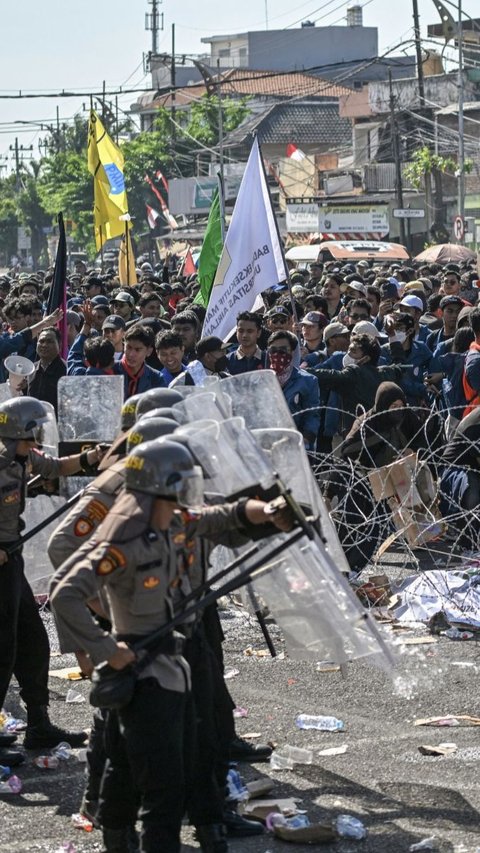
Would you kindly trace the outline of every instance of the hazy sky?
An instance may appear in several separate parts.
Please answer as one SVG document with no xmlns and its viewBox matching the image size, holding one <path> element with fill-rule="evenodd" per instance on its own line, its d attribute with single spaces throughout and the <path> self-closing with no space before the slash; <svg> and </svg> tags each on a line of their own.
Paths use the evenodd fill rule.
<svg viewBox="0 0 480 853">
<path fill-rule="evenodd" d="M 109 87 L 121 84 L 133 88 L 149 85 L 149 78 L 143 75 L 142 54 L 151 48 L 151 35 L 144 30 L 144 16 L 149 7 L 147 0 L 79 0 L 23 0 L 18 4 L 9 0 L 1 0 L 0 95 L 23 91 L 100 90 L 104 79 Z M 345 24 L 346 9 L 352 2 L 309 0 L 299 3 L 294 0 L 242 0 L 242 4 L 215 0 L 181 0 L 175 4 L 170 0 L 165 0 L 158 7 L 164 14 L 164 30 L 159 39 L 159 51 L 170 51 L 172 22 L 176 24 L 176 53 L 201 53 L 209 49 L 199 41 L 204 36 L 265 28 L 265 15 L 268 10 L 269 29 L 281 29 L 306 19 L 316 20 L 318 26 Z M 13 123 L 32 121 L 53 123 L 59 105 L 61 120 L 70 118 L 88 102 L 88 96 L 67 99 L 15 100 L 0 99 L 0 165 L 12 166 L 9 148 L 16 135 L 24 146 L 34 145 L 34 153 L 38 157 L 38 141 L 43 135 L 39 128 Z M 394 4 L 379 0 L 364 0 L 364 25 L 379 27 L 379 53 L 412 35 L 412 0 L 395 0 Z M 439 21 L 432 0 L 419 0 L 422 37 L 426 35 L 427 24 Z M 463 10 L 468 15 L 480 14 L 477 0 L 463 0 Z M 133 93 L 119 99 L 124 110 L 137 98 Z"/>
</svg>

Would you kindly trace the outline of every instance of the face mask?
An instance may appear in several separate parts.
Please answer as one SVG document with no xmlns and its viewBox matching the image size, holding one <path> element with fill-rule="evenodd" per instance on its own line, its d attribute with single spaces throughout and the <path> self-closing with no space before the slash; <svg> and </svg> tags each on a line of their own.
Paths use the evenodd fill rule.
<svg viewBox="0 0 480 853">
<path fill-rule="evenodd" d="M 274 372 L 278 374 L 282 373 L 290 366 L 292 359 L 292 354 L 284 352 L 274 352 L 269 354 L 270 365 Z"/>
<path fill-rule="evenodd" d="M 406 341 L 407 337 L 407 333 L 403 331 L 399 331 L 395 333 L 395 337 L 396 341 L 400 343 L 404 343 Z"/>
<path fill-rule="evenodd" d="M 212 372 L 218 373 L 223 371 L 227 369 L 229 363 L 227 357 L 224 355 L 218 358 L 217 358 L 214 364 L 214 371 Z"/>
<path fill-rule="evenodd" d="M 346 353 L 343 358 L 343 359 L 342 363 L 344 368 L 349 366 L 353 366 L 357 365 L 357 361 L 351 356 L 347 353 Z"/>
<path fill-rule="evenodd" d="M 404 414 L 403 410 L 399 409 L 395 410 L 396 409 L 388 411 L 388 419 L 392 426 L 397 426 L 401 424 L 403 420 Z"/>
</svg>

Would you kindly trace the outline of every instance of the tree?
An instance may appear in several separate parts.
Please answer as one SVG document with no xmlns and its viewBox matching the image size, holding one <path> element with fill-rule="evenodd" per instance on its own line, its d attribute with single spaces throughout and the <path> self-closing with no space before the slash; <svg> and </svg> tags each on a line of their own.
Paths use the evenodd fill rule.
<svg viewBox="0 0 480 853">
<path fill-rule="evenodd" d="M 15 197 L 15 187 L 16 179 L 13 173 L 6 178 L 0 181 L 0 263 L 9 266 L 11 256 L 17 252 L 17 235 L 19 222 Z"/>
<path fill-rule="evenodd" d="M 457 163 L 454 158 L 436 154 L 426 145 L 414 152 L 411 163 L 405 169 L 405 176 L 418 191 L 423 185 L 425 192 L 425 198 L 427 213 L 427 229 L 440 242 L 448 242 L 448 230 L 444 219 L 443 200 L 443 185 L 442 176 L 449 173 L 456 174 Z M 472 161 L 465 161 L 464 169 L 466 173 L 472 172 Z M 433 176 L 435 191 L 434 205 L 432 205 L 431 182 Z M 430 226 L 430 212 L 433 206 L 434 213 L 433 222 Z"/>
</svg>

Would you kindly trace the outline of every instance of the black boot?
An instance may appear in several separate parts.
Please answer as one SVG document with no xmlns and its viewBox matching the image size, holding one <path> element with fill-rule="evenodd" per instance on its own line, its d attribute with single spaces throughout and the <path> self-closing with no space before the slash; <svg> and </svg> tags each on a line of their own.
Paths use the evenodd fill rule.
<svg viewBox="0 0 480 853">
<path fill-rule="evenodd" d="M 12 768 L 17 766 L 21 764 L 25 761 L 25 755 L 20 752 L 20 751 L 7 748 L 0 748 L 0 765 Z"/>
<path fill-rule="evenodd" d="M 226 835 L 226 827 L 222 824 L 210 824 L 206 825 L 196 826 L 196 830 L 195 834 L 203 853 L 228 853 L 228 847 Z"/>
<path fill-rule="evenodd" d="M 84 745 L 88 737 L 87 732 L 70 732 L 52 724 L 49 718 L 47 706 L 36 706 L 27 708 L 27 727 L 25 735 L 24 746 L 27 749 L 48 749 L 53 748 L 62 742 L 68 742 L 72 748 L 80 747 Z"/>
<path fill-rule="evenodd" d="M 259 762 L 268 761 L 272 753 L 272 748 L 266 744 L 253 744 L 237 736 L 230 742 L 230 760 L 238 762 L 244 761 L 254 763 Z"/>
<path fill-rule="evenodd" d="M 134 828 L 129 826 L 118 829 L 103 828 L 103 833 L 104 853 L 138 853 L 139 849 L 138 837 Z"/>
</svg>

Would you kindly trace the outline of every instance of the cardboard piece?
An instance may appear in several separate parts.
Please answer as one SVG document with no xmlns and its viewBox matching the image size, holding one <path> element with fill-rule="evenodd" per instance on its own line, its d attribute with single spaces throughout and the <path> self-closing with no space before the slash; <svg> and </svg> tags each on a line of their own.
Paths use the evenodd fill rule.
<svg viewBox="0 0 480 853">
<path fill-rule="evenodd" d="M 291 814 L 297 813 L 297 804 L 298 800 L 290 798 L 284 799 L 256 800 L 249 801 L 243 804 L 242 813 L 247 819 L 256 819 L 265 822 L 267 816 L 272 812 Z"/>
<path fill-rule="evenodd" d="M 275 784 L 271 779 L 267 778 L 256 780 L 245 784 L 250 796 L 250 799 L 254 799 L 262 797 L 269 793 L 274 788 Z"/>
<path fill-rule="evenodd" d="M 422 745 L 418 747 L 419 752 L 423 755 L 434 756 L 443 756 L 453 754 L 457 749 L 457 745 L 452 743 L 453 744 L 441 744 L 437 746 L 431 745 Z"/>
<path fill-rule="evenodd" d="M 480 718 L 468 715 L 444 715 L 444 716 L 419 719 L 414 721 L 414 726 L 462 726 L 466 727 L 473 726 L 480 726 Z"/>
<path fill-rule="evenodd" d="M 65 680 L 74 681 L 84 680 L 85 676 L 82 675 L 80 668 L 71 667 L 67 667 L 62 669 L 54 670 L 49 671 L 49 676 L 54 677 L 60 678 Z"/>
<path fill-rule="evenodd" d="M 337 835 L 331 825 L 325 824 L 312 824 L 312 825 L 295 829 L 279 826 L 274 826 L 274 836 L 284 841 L 303 844 L 326 844 L 336 839 Z"/>
</svg>

